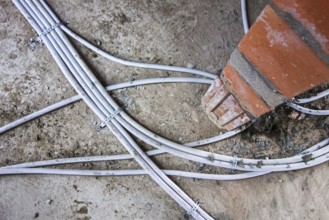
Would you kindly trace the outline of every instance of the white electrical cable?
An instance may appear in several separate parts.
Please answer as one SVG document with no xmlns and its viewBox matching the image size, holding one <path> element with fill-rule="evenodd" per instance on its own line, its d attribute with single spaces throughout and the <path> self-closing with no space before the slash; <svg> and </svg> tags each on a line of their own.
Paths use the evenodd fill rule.
<svg viewBox="0 0 329 220">
<path fill-rule="evenodd" d="M 31 174 L 41 173 L 46 174 L 60 174 L 67 175 L 66 171 L 58 170 L 54 171 L 46 169 L 38 169 L 35 171 L 31 168 L 43 166 L 57 165 L 88 162 L 112 161 L 117 160 L 129 159 L 133 158 L 129 155 L 111 155 L 109 156 L 91 156 L 87 157 L 67 158 L 57 159 L 53 160 L 24 163 L 8 166 L 0 168 L 0 175 L 13 174 L 26 174 L 27 172 Z M 179 176 L 185 177 L 205 179 L 220 180 L 239 180 L 267 174 L 271 172 L 250 172 L 241 174 L 233 175 L 227 175 L 211 174 L 205 176 L 203 173 L 199 178 L 198 173 L 194 173 L 181 171 L 174 171 L 177 173 L 184 172 Z M 133 170 L 130 171 L 126 170 L 119 170 L 106 172 L 105 170 L 100 173 L 91 171 L 78 170 L 74 170 L 76 175 L 128 175 L 138 175 L 145 174 L 145 172 Z M 311 153 L 315 152 L 320 149 L 324 146 L 329 143 L 329 140 L 325 140 L 313 146 L 297 155 L 307 155 Z M 9 169 L 12 171 L 4 171 L 4 169 Z M 152 156 L 152 153 L 147 154 Z M 316 156 L 316 153 L 311 155 Z M 26 170 L 27 167 L 30 170 Z M 135 172 L 141 172 L 139 174 Z"/>
<path fill-rule="evenodd" d="M 178 72 L 191 73 L 191 74 L 203 76 L 211 79 L 215 79 L 217 76 L 213 74 L 206 72 L 188 68 L 181 67 L 169 66 L 154 64 L 149 64 L 130 61 L 128 61 L 115 57 L 93 45 L 78 35 L 58 21 L 60 25 L 60 28 L 70 36 L 79 42 L 95 52 L 108 59 L 114 62 L 124 65 L 141 68 L 151 69 L 164 70 Z"/>
<path fill-rule="evenodd" d="M 48 12 L 64 32 L 65 32 L 70 36 L 88 48 L 110 60 L 111 61 L 124 65 L 129 66 L 141 68 L 152 69 L 163 70 L 177 72 L 191 73 L 191 74 L 203 76 L 208 78 L 215 79 L 217 76 L 213 74 L 203 71 L 187 68 L 182 67 L 170 66 L 155 64 L 150 64 L 131 61 L 124 60 L 116 57 L 98 48 L 81 37 L 65 26 L 58 20 L 56 20 L 57 16 L 54 15 L 52 10 L 48 10 L 49 8 L 45 2 L 41 0 L 41 2 Z"/>
<path fill-rule="evenodd" d="M 300 112 L 307 114 L 321 116 L 328 116 L 329 114 L 329 110 L 318 110 L 306 108 L 291 102 L 290 102 L 285 103 L 290 107 Z"/>
<path fill-rule="evenodd" d="M 241 7 L 242 17 L 243 23 L 244 33 L 246 34 L 249 30 L 248 18 L 247 13 L 247 9 L 246 0 L 241 0 Z"/>
<path fill-rule="evenodd" d="M 156 78 L 137 80 L 132 81 L 108 86 L 106 89 L 107 91 L 111 91 L 119 89 L 137 86 L 141 85 L 145 85 L 161 83 L 198 83 L 211 84 L 213 80 L 197 78 L 175 77 L 168 78 Z M 7 131 L 25 123 L 41 116 L 55 110 L 67 105 L 71 104 L 81 99 L 79 95 L 74 96 L 51 105 L 45 108 L 32 113 L 8 124 L 0 127 L 0 134 L 7 132 Z"/>
<path fill-rule="evenodd" d="M 1 169 L 22 168 L 30 168 L 44 166 L 56 165 L 87 162 L 92 162 L 111 161 L 118 160 L 131 159 L 132 158 L 128 155 L 112 155 L 108 156 L 93 156 L 85 157 L 69 158 L 65 158 L 45 161 L 41 161 L 25 163 L 18 164 L 4 167 L 0 168 L 1 171 Z M 293 157 L 291 158 L 298 158 L 298 156 L 310 156 L 312 156 L 307 159 L 303 158 L 303 162 L 306 163 L 311 160 L 318 160 L 317 157 L 319 157 L 323 155 L 328 155 L 329 143 L 329 139 L 327 139 L 313 146 Z M 151 150 L 150 152 L 149 150 L 148 155 L 154 155 Z M 153 150 L 154 153 L 157 150 Z M 294 162 L 298 162 L 300 161 L 296 161 Z"/>
<path fill-rule="evenodd" d="M 9 168 L 30 167 L 28 168 L 35 167 L 55 165 L 74 163 L 91 162 L 111 161 L 118 160 L 122 160 L 133 159 L 133 157 L 129 154 L 119 154 L 121 155 L 99 156 L 86 157 L 66 158 L 48 160 L 24 163 L 13 165 L 2 167 L 3 168 Z M 243 130 L 237 129 L 232 131 L 231 131 L 224 134 L 221 134 L 212 138 L 197 141 L 184 144 L 185 146 L 192 147 L 197 147 L 220 141 L 226 139 L 235 135 L 241 132 Z M 156 149 L 154 150 L 145 151 L 148 156 L 153 156 L 165 153 L 167 152 L 163 149 Z"/>
<path fill-rule="evenodd" d="M 302 98 L 300 99 L 296 98 L 292 100 L 293 103 L 298 104 L 303 104 L 315 101 L 329 95 L 329 89 L 324 91 L 323 91 L 319 93 L 314 96 L 307 98 Z"/>
<path fill-rule="evenodd" d="M 116 108 L 117 104 L 111 99 L 103 88 L 76 52 L 64 35 L 57 29 L 53 32 L 51 31 L 47 36 L 52 44 L 54 45 L 56 50 L 64 60 L 72 72 L 75 77 L 86 91 L 89 98 L 81 97 L 85 98 L 86 103 L 104 120 L 105 119 L 103 113 L 106 113 L 109 108 L 111 115 L 114 111 L 102 97 L 99 92 L 103 93 L 105 99 Z M 136 160 L 148 171 L 152 178 L 180 204 L 184 209 L 189 210 L 190 208 L 195 206 L 195 203 L 166 176 L 154 164 L 141 150 L 121 126 L 114 119 L 113 122 L 109 122 L 107 125 L 124 145 L 130 153 L 134 155 Z M 40 5 L 38 1 L 33 2 L 37 5 L 37 9 L 31 1 L 27 1 L 33 12 L 30 11 L 32 17 L 36 13 L 34 17 L 36 21 L 40 18 L 39 25 L 46 25 L 48 30 L 50 28 L 50 24 L 43 18 L 43 16 L 50 21 L 52 26 L 55 25 L 54 21 L 49 17 L 45 11 Z M 195 218 L 210 219 L 212 218 L 199 207 L 198 206 L 192 214 Z M 72 84 L 78 87 L 77 82 L 74 81 Z M 47 45 L 49 48 L 49 41 L 48 40 Z M 70 74 L 70 72 L 65 72 L 65 74 Z M 67 50 L 66 46 L 68 46 L 69 52 Z M 42 34 L 40 30 L 38 34 Z M 29 10 L 26 5 L 24 6 Z M 60 38 L 58 39 L 57 33 Z M 95 103 L 91 102 L 92 99 Z M 91 86 L 92 83 L 95 86 Z M 52 51 L 52 46 L 50 48 Z M 76 60 L 79 64 L 78 66 Z"/>
<path fill-rule="evenodd" d="M 178 145 L 160 137 L 151 132 L 137 124 L 138 129 L 136 130 L 129 130 L 135 135 L 139 138 L 154 146 L 165 148 L 172 153 L 183 158 L 187 155 L 189 159 L 200 162 L 205 162 L 210 165 L 209 159 L 207 162 L 207 157 L 211 156 L 215 157 L 213 163 L 211 164 L 221 166 L 219 165 L 221 162 L 223 167 L 232 168 L 232 162 L 235 158 L 222 155 L 214 154 L 209 154 L 209 152 L 205 152 L 196 150 L 190 152 L 189 149 L 184 149 L 184 146 Z M 260 160 L 252 160 L 240 158 L 244 161 L 248 161 L 248 164 L 243 163 L 248 167 L 240 170 L 254 170 L 254 166 L 261 162 Z M 126 128 L 130 129 L 134 129 L 128 124 L 124 121 L 123 122 L 119 120 Z M 174 149 L 167 148 L 167 146 L 161 146 L 157 141 L 159 141 L 168 145 Z M 146 137 L 137 130 L 143 130 L 142 131 L 147 135 Z M 203 158 L 198 157 L 198 153 L 203 153 Z M 218 158 L 225 159 L 225 164 L 222 161 Z M 131 124 L 135 123 L 134 126 L 136 125 L 136 122 L 130 121 Z M 266 161 L 266 163 L 271 164 L 272 161 Z M 153 137 L 156 141 L 152 140 L 150 137 Z M 219 160 L 218 162 L 215 160 Z M 130 120 L 130 118 L 127 119 Z M 277 160 L 272 160 L 275 161 Z M 275 164 L 278 165 L 280 164 Z"/>
<path fill-rule="evenodd" d="M 328 161 L 329 155 L 329 150 L 328 139 L 319 143 L 317 147 L 313 146 L 308 153 L 302 154 L 287 158 L 264 160 L 258 160 L 232 157 L 190 148 L 186 146 L 178 144 L 157 135 L 142 126 L 135 121 L 123 111 L 106 124 L 127 149 L 141 165 L 149 175 L 187 211 L 194 208 L 196 204 L 179 188 L 155 165 L 139 147 L 126 131 L 126 130 L 144 142 L 160 149 L 157 151 L 168 152 L 182 158 L 215 166 L 233 169 L 249 171 L 263 171 L 259 172 L 246 173 L 245 175 L 261 175 L 271 172 L 302 169 Z M 104 121 L 111 116 L 119 107 L 107 93 L 77 53 L 60 29 L 56 28 L 60 22 L 43 0 L 42 5 L 37 1 L 27 1 L 27 4 L 23 1 L 14 0 L 14 2 L 42 38 L 63 72 L 73 86 L 92 110 Z M 0 171 L 9 172 L 2 170 L 18 169 L 14 172 L 19 172 L 19 169 L 23 172 L 59 172 L 67 172 L 62 170 L 47 169 L 42 171 L 43 168 L 28 168 L 30 170 L 22 170 L 26 168 L 1 168 Z M 192 212 L 193 217 L 203 219 L 211 219 L 212 218 L 198 206 L 194 212 Z M 210 76 L 201 72 L 190 71 L 190 73 L 196 74 L 213 78 L 213 75 Z M 75 172 L 85 176 L 90 171 L 83 171 L 75 170 L 70 172 Z M 112 175 L 111 172 L 115 172 L 119 174 L 127 171 L 109 171 L 108 175 Z M 159 65 L 145 67 L 159 69 Z M 178 68 L 172 71 L 186 72 Z M 113 56 L 107 54 L 110 58 L 115 61 Z M 107 171 L 100 171 L 105 175 Z M 43 31 L 49 32 L 43 35 Z M 197 140 L 196 145 L 201 144 Z M 81 160 L 87 160 L 86 156 Z M 179 173 L 185 171 L 174 171 Z M 131 62 L 136 66 L 136 62 Z M 72 161 L 73 158 L 67 158 Z M 216 178 L 222 178 L 217 175 Z M 239 162 L 239 166 L 235 165 Z"/>
<path fill-rule="evenodd" d="M 150 134 L 153 135 L 155 134 Z"/>
<path fill-rule="evenodd" d="M 219 165 L 221 162 L 223 167 L 230 168 L 232 168 L 232 162 L 234 159 L 233 157 L 229 157 L 221 155 L 214 154 L 210 154 L 209 152 L 198 151 L 196 150 L 192 152 L 187 149 L 181 148 L 182 146 L 175 143 L 170 142 L 170 141 L 157 136 L 153 133 L 142 127 L 132 120 L 131 121 L 128 117 L 128 120 L 130 120 L 130 123 L 135 123 L 134 126 L 138 125 L 138 130 L 135 130 L 128 130 L 131 132 L 139 138 L 145 141 L 153 146 L 157 147 L 161 146 L 161 147 L 166 148 L 166 146 L 162 146 L 155 142 L 159 141 L 176 149 L 176 150 L 167 148 L 166 150 L 169 151 L 177 156 L 184 158 L 191 159 L 195 161 L 202 162 L 207 164 L 211 164 L 221 166 Z M 259 160 L 248 160 L 248 164 L 243 163 L 248 167 L 240 170 L 254 170 L 256 165 L 261 161 Z M 214 160 L 218 160 L 218 158 L 224 158 L 226 162 L 227 163 L 222 163 L 222 162 L 223 161 L 213 161 L 210 163 L 206 158 L 210 156 L 214 156 Z M 124 124 L 123 124 L 126 128 L 133 129 L 130 125 L 124 122 Z M 148 138 L 146 137 L 138 131 L 139 130 L 144 130 L 142 131 L 147 134 Z M 203 158 L 197 158 L 199 153 L 203 153 Z M 149 137 L 154 137 L 155 141 L 150 139 Z M 242 158 L 240 159 L 244 161 L 249 159 L 246 159 L 245 159 Z M 177 149 L 183 151 L 183 153 L 177 150 Z M 189 155 L 185 153 L 190 153 L 190 155 Z M 269 163 L 271 162 L 269 161 L 265 161 Z"/>
<path fill-rule="evenodd" d="M 143 170 L 85 170 L 63 169 L 36 168 L 11 168 L 9 169 L 0 169 L 0 175 L 6 175 L 29 174 L 47 174 L 66 175 L 89 176 L 127 176 L 144 175 L 148 174 Z M 173 170 L 162 170 L 166 175 L 183 177 L 199 179 L 216 180 L 227 181 L 237 180 L 241 180 L 255 177 L 267 174 L 269 172 L 253 172 L 238 174 L 221 175 L 215 174 L 196 173 L 183 171 Z"/>
<path fill-rule="evenodd" d="M 266 174 L 272 172 L 286 171 L 303 169 L 319 165 L 329 160 L 329 156 L 328 153 L 318 157 L 315 159 L 306 162 L 302 162 L 290 164 L 284 166 L 288 166 L 287 169 L 282 165 L 278 166 L 272 166 L 276 169 L 275 171 L 255 172 L 251 172 L 245 173 L 246 175 L 230 179 L 227 175 L 226 180 L 237 180 L 241 177 L 242 179 L 249 178 Z M 27 169 L 32 174 L 34 169 L 38 172 L 42 171 L 43 174 L 55 174 L 57 169 L 34 168 L 0 168 L 0 175 L 15 174 L 25 174 Z M 110 175 L 136 175 L 133 170 L 131 174 L 129 171 L 119 170 L 115 171 L 108 171 L 113 173 Z M 88 173 L 88 171 L 84 170 L 75 170 L 76 173 L 73 175 L 84 175 L 84 173 Z M 89 171 L 88 175 L 92 174 L 97 176 L 102 174 L 95 172 L 101 172 L 98 170 L 96 171 Z M 213 174 L 214 180 L 221 178 L 221 175 Z M 59 174 L 65 174 L 65 170 L 58 169 Z M 198 173 L 191 173 L 192 176 L 193 174 L 193 178 L 198 178 Z M 188 177 L 192 177 L 188 175 L 182 175 Z M 144 172 L 140 174 L 146 174 L 145 170 Z M 183 171 L 175 171 L 178 173 Z M 203 178 L 202 175 L 200 175 L 200 178 Z M 12 172 L 9 170 L 15 170 Z M 210 177 L 206 178 L 210 180 Z M 102 171 L 105 173 L 107 171 Z M 138 171 L 141 172 L 143 171 Z"/>
<path fill-rule="evenodd" d="M 181 152 L 180 153 L 179 148 L 184 148 L 184 146 L 176 144 L 157 135 L 143 127 L 135 121 L 130 117 L 124 112 L 124 111 L 119 114 L 124 118 L 122 119 L 121 117 L 117 117 L 117 119 L 126 129 L 137 137 L 149 144 L 153 146 L 159 148 L 160 146 L 167 149 L 165 150 L 174 154 L 183 158 L 192 159 L 196 161 L 195 156 L 187 154 L 185 154 L 189 152 Z M 207 152 L 203 152 L 203 158 L 200 158 L 198 162 L 200 162 L 209 163 L 209 159 L 207 159 L 209 155 L 209 153 Z M 51 13 L 56 22 L 59 23 L 59 21 L 55 16 L 52 11 L 48 8 L 48 12 Z M 110 100 L 109 101 L 115 108 L 119 107 L 115 103 Z M 164 146 L 159 143 L 161 143 L 169 146 L 171 147 Z M 194 154 L 198 155 L 198 152 L 194 152 Z M 188 148 L 183 150 L 188 151 Z M 231 167 L 231 164 L 226 166 Z M 175 149 L 170 149 L 173 148 Z"/>
</svg>

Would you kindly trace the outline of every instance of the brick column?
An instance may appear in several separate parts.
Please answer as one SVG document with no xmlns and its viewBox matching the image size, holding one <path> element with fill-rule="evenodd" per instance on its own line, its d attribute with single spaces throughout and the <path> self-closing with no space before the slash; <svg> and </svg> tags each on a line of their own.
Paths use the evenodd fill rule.
<svg viewBox="0 0 329 220">
<path fill-rule="evenodd" d="M 210 87 L 202 99 L 202 103 L 209 117 L 218 127 L 231 130 L 259 117 L 272 110 L 286 101 L 319 85 L 329 81 L 329 0 L 273 0 L 272 5 L 267 5 L 249 31 L 243 38 L 235 49 L 222 73 Z"/>
</svg>

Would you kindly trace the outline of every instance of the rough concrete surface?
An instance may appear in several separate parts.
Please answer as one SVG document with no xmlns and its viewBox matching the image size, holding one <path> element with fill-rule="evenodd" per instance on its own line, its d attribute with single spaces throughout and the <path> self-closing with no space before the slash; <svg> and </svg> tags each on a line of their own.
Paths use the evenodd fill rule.
<svg viewBox="0 0 329 220">
<path fill-rule="evenodd" d="M 121 58 L 152 63 L 183 66 L 194 64 L 195 68 L 219 73 L 243 34 L 239 1 L 189 0 L 94 1 L 63 1 L 48 1 L 62 20 L 71 28 L 95 44 L 100 43 L 101 48 Z M 92 177 L 28 175 L 24 176 L 0 176 L 0 220 L 23 219 L 185 219 L 185 212 L 170 197 L 147 176 L 129 177 Z M 329 186 L 328 167 L 327 163 L 314 168 L 295 172 L 272 174 L 262 177 L 237 182 L 208 181 L 179 178 L 172 179 L 194 199 L 199 201 L 202 207 L 217 219 L 329 219 L 329 197 L 327 190 Z M 0 5 L 0 78 L 0 126 L 20 117 L 75 94 L 44 45 L 38 45 L 34 49 L 28 47 L 29 40 L 37 34 L 9 0 L 1 0 Z M 51 113 L 0 136 L 0 166 L 20 162 L 88 155 L 106 155 L 127 152 L 109 131 L 96 132 L 94 126 L 99 121 L 83 102 L 79 102 Z M 209 120 L 201 107 L 200 100 L 208 86 L 192 84 L 167 84 L 146 86 L 117 91 L 112 94 L 120 103 L 128 103 L 128 114 L 155 132 L 178 142 L 187 142 L 215 135 L 220 132 Z M 241 135 L 226 141 L 201 148 L 209 151 L 253 158 L 274 158 L 292 155 L 327 137 L 329 124 L 328 118 L 304 116 L 290 117 L 292 110 L 282 107 L 273 114 L 264 117 Z M 175 73 L 124 67 L 108 61 L 76 43 L 77 48 L 98 77 L 105 85 L 142 78 L 187 75 Z M 153 158 L 161 168 L 196 171 L 203 166 L 167 155 Z M 60 166 L 66 168 L 97 169 L 138 169 L 138 164 L 133 161 Z M 251 1 L 249 7 L 251 20 L 255 19 L 267 1 Z M 228 171 L 205 166 L 201 172 L 227 173 Z M 311 105 L 318 108 L 329 108 L 328 98 Z"/>
</svg>

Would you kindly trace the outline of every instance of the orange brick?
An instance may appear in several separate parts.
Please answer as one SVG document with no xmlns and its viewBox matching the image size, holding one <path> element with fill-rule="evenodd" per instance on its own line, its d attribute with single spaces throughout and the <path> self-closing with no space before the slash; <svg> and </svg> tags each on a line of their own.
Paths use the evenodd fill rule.
<svg viewBox="0 0 329 220">
<path fill-rule="evenodd" d="M 222 79 L 224 83 L 227 87 L 229 91 L 233 94 L 240 104 L 244 110 L 248 111 L 252 115 L 257 117 L 262 115 L 265 113 L 270 111 L 270 109 L 266 104 L 255 92 L 244 80 L 229 64 L 224 68 L 223 72 L 223 76 Z"/>
<path fill-rule="evenodd" d="M 240 106 L 236 100 L 232 95 L 230 95 L 213 111 L 218 117 L 218 123 L 222 126 L 228 123 L 233 120 L 239 116 L 243 113 L 244 113 L 243 109 Z"/>
<path fill-rule="evenodd" d="M 232 130 L 241 126 L 245 124 L 250 121 L 249 117 L 245 114 L 243 114 L 241 115 L 224 126 L 224 128 L 228 130 Z"/>
<path fill-rule="evenodd" d="M 289 13 L 305 27 L 312 35 L 321 46 L 324 52 L 329 55 L 329 30 L 328 26 L 329 22 L 329 4 L 328 0 L 272 0 L 282 11 Z"/>
<path fill-rule="evenodd" d="M 254 66 L 287 98 L 291 98 L 325 82 L 329 81 L 329 67 L 317 57 L 313 51 L 308 47 L 306 43 L 295 34 L 274 11 L 270 6 L 266 6 L 260 16 L 253 25 L 247 35 L 241 41 L 238 46 L 240 50 Z"/>
<path fill-rule="evenodd" d="M 202 101 L 206 104 L 211 100 L 218 91 L 222 84 L 222 83 L 218 77 L 217 77 L 208 89 L 205 95 L 202 99 Z"/>
<path fill-rule="evenodd" d="M 221 128 L 226 124 L 237 118 L 239 116 L 245 112 L 241 107 L 236 99 L 229 92 L 228 88 L 224 84 L 219 77 L 217 77 L 207 91 L 205 95 L 202 99 L 203 106 L 211 121 Z"/>
<path fill-rule="evenodd" d="M 205 109 L 206 107 L 206 111 L 209 112 L 219 105 L 222 100 L 223 99 L 228 95 L 228 91 L 223 87 L 223 84 L 219 78 L 217 77 L 209 88 L 206 93 L 203 97 L 202 100 L 202 104 Z"/>
<path fill-rule="evenodd" d="M 221 104 L 229 94 L 229 92 L 226 87 L 222 84 L 219 90 L 215 95 L 209 102 L 206 106 L 206 112 L 210 112 L 214 110 L 217 106 Z"/>
</svg>

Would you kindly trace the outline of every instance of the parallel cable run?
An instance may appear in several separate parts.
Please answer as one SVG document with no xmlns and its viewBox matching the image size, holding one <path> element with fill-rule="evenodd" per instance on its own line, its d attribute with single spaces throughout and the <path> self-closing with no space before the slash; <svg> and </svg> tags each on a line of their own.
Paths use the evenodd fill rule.
<svg viewBox="0 0 329 220">
<path fill-rule="evenodd" d="M 61 68 L 66 77 L 91 109 L 104 121 L 119 107 L 107 93 L 87 66 L 82 60 L 60 29 L 56 29 L 45 36 L 41 36 L 44 42 Z M 110 129 L 120 141 L 152 178 L 187 211 L 196 206 L 195 202 L 190 198 L 161 171 L 146 155 L 115 118 L 107 124 Z M 42 31 L 57 23 L 49 14 L 47 10 L 41 5 L 39 1 L 13 1 L 40 35 Z M 196 211 L 191 214 L 195 219 L 213 219 L 203 210 L 199 206 Z M 120 116 L 125 114 L 121 113 L 116 117 L 120 120 Z"/>
<path fill-rule="evenodd" d="M 328 116 L 329 114 L 329 110 L 320 110 L 312 109 L 300 106 L 300 105 L 290 102 L 287 102 L 287 105 L 292 108 L 300 112 L 311 115 L 324 116 Z"/>
<path fill-rule="evenodd" d="M 205 151 L 195 148 L 204 145 L 209 144 L 229 138 L 243 131 L 245 127 L 210 138 L 185 144 L 179 144 L 158 135 L 144 127 L 128 115 L 112 98 L 107 91 L 141 85 L 160 83 L 200 83 L 211 84 L 216 75 L 202 71 L 180 67 L 176 67 L 153 64 L 147 64 L 119 59 L 96 47 L 63 25 L 44 0 L 38 1 L 26 0 L 12 0 L 17 7 L 37 32 L 39 36 L 45 44 L 63 73 L 79 95 L 67 99 L 24 117 L 0 128 L 1 134 L 17 126 L 56 109 L 82 99 L 103 122 L 100 127 L 108 127 L 123 145 L 130 154 L 56 159 L 52 160 L 23 163 L 0 168 L 0 175 L 21 174 L 49 174 L 95 176 L 136 175 L 148 175 L 173 198 L 176 202 L 196 219 L 213 219 L 200 207 L 199 202 L 195 202 L 171 180 L 167 176 L 179 176 L 193 178 L 220 180 L 237 180 L 250 178 L 274 172 L 302 169 L 318 165 L 329 160 L 329 138 L 326 139 L 295 156 L 284 158 L 263 160 L 234 157 Z M 129 66 L 170 71 L 183 72 L 205 77 L 208 79 L 183 77 L 148 79 L 140 80 L 112 85 L 104 88 L 82 59 L 66 36 L 65 33 L 97 53 L 112 61 Z M 164 153 L 169 153 L 178 157 L 200 163 L 233 170 L 245 171 L 244 173 L 232 175 L 209 174 L 197 173 L 175 170 L 160 170 L 149 157 Z M 144 170 L 83 170 L 40 168 L 46 166 L 87 162 L 94 162 L 118 160 L 135 159 Z M 301 107 L 296 104 L 306 103 L 323 97 L 329 94 L 327 90 L 315 96 L 307 99 L 294 100 L 286 104 L 300 111 L 307 111 L 311 114 L 322 115 L 329 115 L 329 110 L 312 110 Z M 139 147 L 131 135 L 154 147 L 156 149 L 145 152 Z M 248 24 L 245 0 L 241 0 L 241 4 L 244 30 L 248 31 Z"/>
</svg>

